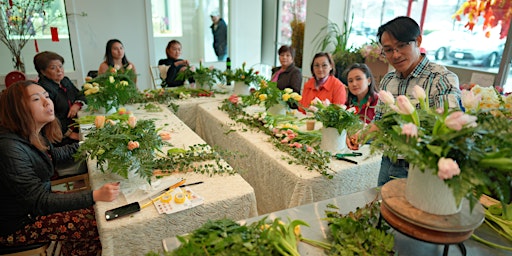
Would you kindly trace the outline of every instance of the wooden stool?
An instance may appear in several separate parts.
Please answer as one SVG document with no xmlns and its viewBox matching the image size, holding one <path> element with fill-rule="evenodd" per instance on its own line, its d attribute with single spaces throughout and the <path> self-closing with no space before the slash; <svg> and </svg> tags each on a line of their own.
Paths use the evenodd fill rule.
<svg viewBox="0 0 512 256">
<path fill-rule="evenodd" d="M 457 244 L 465 256 L 466 250 L 463 242 L 471 237 L 474 229 L 478 227 L 483 221 L 485 216 L 483 207 L 479 204 L 470 213 L 468 200 L 463 200 L 462 210 L 459 213 L 450 215 L 436 215 L 428 213 L 416 208 L 409 203 L 405 197 L 405 191 L 406 179 L 395 179 L 385 184 L 381 189 L 382 204 L 381 205 L 381 216 L 391 226 L 398 231 L 410 237 L 426 242 L 445 245 L 443 255 L 448 255 L 449 244 Z"/>
<path fill-rule="evenodd" d="M 35 255 L 46 256 L 46 251 L 48 247 L 49 243 L 37 243 L 35 244 L 19 246 L 5 247 L 0 247 L 0 255 L 9 256 L 31 256 Z"/>
</svg>

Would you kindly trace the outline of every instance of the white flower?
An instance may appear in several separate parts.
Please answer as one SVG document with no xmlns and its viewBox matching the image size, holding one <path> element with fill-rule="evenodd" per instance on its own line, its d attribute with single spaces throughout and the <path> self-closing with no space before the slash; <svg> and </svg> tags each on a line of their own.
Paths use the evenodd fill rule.
<svg viewBox="0 0 512 256">
<path fill-rule="evenodd" d="M 397 98 L 398 113 L 401 114 L 407 115 L 411 115 L 415 110 L 414 106 L 411 103 L 407 97 L 403 95 L 399 95 Z"/>
<path fill-rule="evenodd" d="M 109 82 L 113 84 L 115 81 L 114 77 L 113 76 L 109 76 Z"/>
<path fill-rule="evenodd" d="M 416 84 L 413 88 L 413 95 L 416 99 L 423 100 L 427 97 L 426 96 L 425 92 L 423 88 L 417 85 Z"/>
<path fill-rule="evenodd" d="M 461 99 L 463 107 L 467 110 L 475 111 L 478 109 L 479 103 L 482 97 L 482 95 L 476 95 L 471 91 L 466 90 L 462 90 L 461 95 Z"/>
</svg>

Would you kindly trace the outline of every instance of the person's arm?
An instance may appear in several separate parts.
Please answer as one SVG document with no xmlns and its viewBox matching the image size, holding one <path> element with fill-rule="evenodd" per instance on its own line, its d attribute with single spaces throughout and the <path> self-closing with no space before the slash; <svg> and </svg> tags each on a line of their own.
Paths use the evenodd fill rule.
<svg viewBox="0 0 512 256">
<path fill-rule="evenodd" d="M 133 82 L 136 83 L 137 83 L 137 73 L 135 65 L 131 62 L 129 62 L 129 66 L 130 65 L 132 66 L 132 70 L 134 75 Z"/>
<path fill-rule="evenodd" d="M 176 80 L 177 76 L 181 69 L 181 68 L 185 67 L 182 65 L 178 65 L 182 62 L 174 61 L 176 62 L 172 62 L 167 72 L 167 76 L 165 80 L 168 86 L 173 86 L 171 87 L 179 86 L 183 85 L 184 81 L 185 80 Z M 177 65 L 176 65 L 177 63 L 179 64 Z M 181 61 L 183 60 L 178 60 Z"/>
<path fill-rule="evenodd" d="M 100 75 L 106 73 L 109 67 L 107 63 L 106 62 L 102 62 L 99 67 L 98 70 L 98 75 Z"/>
</svg>

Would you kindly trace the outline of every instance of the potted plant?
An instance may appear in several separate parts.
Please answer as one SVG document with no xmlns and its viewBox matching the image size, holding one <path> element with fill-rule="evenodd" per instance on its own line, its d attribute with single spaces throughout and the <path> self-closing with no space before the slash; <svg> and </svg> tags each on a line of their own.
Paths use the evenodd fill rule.
<svg viewBox="0 0 512 256">
<path fill-rule="evenodd" d="M 265 80 L 261 80 L 259 89 L 254 92 L 247 98 L 246 103 L 250 105 L 255 104 L 262 104 L 268 112 L 274 115 L 281 114 L 285 114 L 287 109 L 289 109 L 289 104 L 297 104 L 302 98 L 302 96 L 295 92 L 290 88 L 285 88 L 284 90 L 280 90 L 277 86 L 277 82 L 268 82 Z"/>
</svg>

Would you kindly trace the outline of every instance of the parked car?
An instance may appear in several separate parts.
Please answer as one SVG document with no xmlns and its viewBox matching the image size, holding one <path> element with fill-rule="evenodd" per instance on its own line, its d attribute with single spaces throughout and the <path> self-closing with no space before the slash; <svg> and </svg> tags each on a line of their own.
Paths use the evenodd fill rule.
<svg viewBox="0 0 512 256">
<path fill-rule="evenodd" d="M 480 34 L 476 34 L 468 40 L 461 42 L 456 42 L 451 48 L 448 57 L 452 62 L 454 64 L 467 64 L 475 66 L 494 67 L 499 66 L 505 45 L 506 39 L 488 38 Z"/>
<path fill-rule="evenodd" d="M 443 60 L 447 59 L 448 53 L 451 47 L 455 42 L 460 41 L 469 36 L 469 33 L 464 32 L 460 31 L 434 31 L 423 36 L 421 47 L 425 50 L 426 54 L 429 55 L 434 56 L 435 60 Z"/>
</svg>

